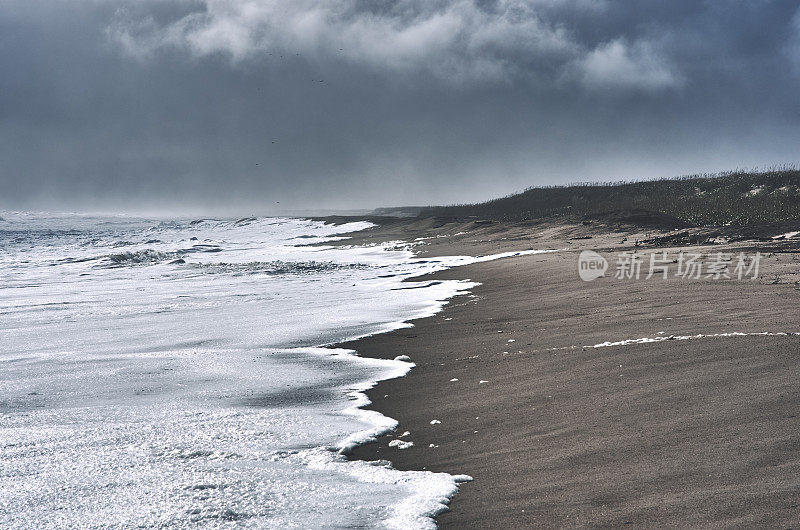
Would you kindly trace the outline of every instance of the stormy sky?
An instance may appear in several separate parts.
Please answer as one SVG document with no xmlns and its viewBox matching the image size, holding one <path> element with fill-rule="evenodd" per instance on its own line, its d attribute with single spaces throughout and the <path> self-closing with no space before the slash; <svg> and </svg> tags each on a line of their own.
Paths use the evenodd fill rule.
<svg viewBox="0 0 800 530">
<path fill-rule="evenodd" d="M 793 0 L 141 0 L 0 0 L 0 208 L 151 212 L 160 210 L 261 213 L 296 208 L 347 208 L 477 201 L 535 185 L 590 180 L 645 178 L 800 161 L 800 4 Z"/>
</svg>

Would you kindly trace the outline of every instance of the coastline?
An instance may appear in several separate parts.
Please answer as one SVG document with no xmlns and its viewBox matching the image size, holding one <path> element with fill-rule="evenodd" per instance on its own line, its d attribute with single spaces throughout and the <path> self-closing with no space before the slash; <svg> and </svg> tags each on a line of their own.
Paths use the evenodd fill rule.
<svg viewBox="0 0 800 530">
<path fill-rule="evenodd" d="M 607 277 L 588 283 L 577 278 L 577 253 L 582 249 L 630 250 L 632 241 L 670 233 L 662 230 L 563 223 L 489 224 L 412 220 L 386 223 L 348 239 L 347 243 L 425 238 L 415 252 L 420 256 L 469 255 L 551 248 L 569 250 L 466 265 L 411 280 L 468 279 L 482 283 L 469 294 L 452 299 L 439 314 L 412 322 L 415 326 L 339 345 L 366 357 L 392 358 L 407 354 L 417 366 L 405 377 L 381 382 L 367 393 L 373 409 L 400 422 L 395 432 L 354 450 L 351 457 L 366 460 L 388 459 L 399 469 L 439 471 L 473 476 L 474 482 L 463 484 L 447 512 L 436 518 L 442 527 L 618 526 L 622 524 L 716 526 L 765 524 L 787 526 L 798 519 L 800 437 L 796 412 L 800 399 L 793 376 L 800 368 L 800 336 L 779 334 L 798 332 L 797 245 L 750 240 L 686 247 L 649 246 L 642 251 L 750 252 L 759 249 L 773 254 L 762 262 L 761 279 L 748 281 L 622 280 Z M 583 348 L 610 341 L 699 334 L 718 336 Z M 407 430 L 415 446 L 402 450 L 387 445 Z M 779 335 L 735 335 L 767 332 Z M 778 284 L 767 281 L 775 273 Z"/>
</svg>

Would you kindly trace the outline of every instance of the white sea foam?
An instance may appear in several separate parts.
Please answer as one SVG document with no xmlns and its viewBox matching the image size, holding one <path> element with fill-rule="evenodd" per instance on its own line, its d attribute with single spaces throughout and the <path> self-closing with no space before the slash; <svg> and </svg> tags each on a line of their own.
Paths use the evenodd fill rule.
<svg viewBox="0 0 800 530">
<path fill-rule="evenodd" d="M 764 337 L 789 337 L 800 336 L 800 332 L 793 331 L 789 332 L 733 332 L 711 333 L 700 333 L 685 335 L 671 335 L 667 336 L 664 331 L 659 331 L 656 337 L 641 337 L 637 338 L 612 341 L 606 341 L 590 345 L 573 345 L 549 348 L 538 350 L 518 351 L 517 354 L 534 354 L 542 352 L 563 352 L 584 349 L 583 350 L 644 344 L 650 344 L 674 341 L 684 341 L 706 339 L 753 337 L 761 336 Z M 664 320 L 672 320 L 672 318 L 667 318 Z M 510 352 L 502 352 L 507 355 Z"/>
<path fill-rule="evenodd" d="M 405 321 L 435 314 L 449 298 L 476 285 L 470 282 L 444 281 L 404 284 L 404 279 L 458 265 L 506 256 L 415 258 L 406 243 L 335 248 L 327 244 L 347 231 L 368 228 L 368 222 L 337 226 L 304 220 L 248 218 L 237 220 L 161 220 L 2 212 L 0 223 L 0 264 L 5 272 L 0 291 L 0 410 L 4 418 L 0 428 L 0 526 L 17 528 L 104 527 L 218 527 L 236 525 L 276 527 L 385 526 L 402 528 L 431 527 L 464 477 L 440 473 L 395 471 L 386 463 L 350 462 L 341 454 L 395 427 L 396 421 L 360 407 L 368 403 L 363 391 L 381 380 L 404 375 L 414 364 L 400 360 L 364 359 L 350 351 L 320 346 L 407 326 Z"/>
<path fill-rule="evenodd" d="M 670 341 L 681 341 L 712 338 L 746 337 L 755 336 L 785 336 L 800 335 L 798 332 L 726 332 L 722 333 L 703 334 L 701 333 L 690 335 L 675 335 L 665 336 L 661 335 L 654 337 L 645 337 L 615 341 L 608 341 L 592 345 L 587 347 L 594 348 L 600 348 L 616 346 L 623 346 L 637 344 L 641 344 L 656 343 Z"/>
<path fill-rule="evenodd" d="M 790 239 L 800 235 L 800 231 L 791 231 L 793 232 L 789 232 L 772 237 L 772 239 L 776 240 L 779 239 Z"/>
</svg>

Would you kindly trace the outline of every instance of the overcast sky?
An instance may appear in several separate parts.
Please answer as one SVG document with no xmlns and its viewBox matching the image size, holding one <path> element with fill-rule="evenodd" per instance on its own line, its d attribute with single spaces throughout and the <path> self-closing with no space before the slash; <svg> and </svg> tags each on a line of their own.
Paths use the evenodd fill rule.
<svg viewBox="0 0 800 530">
<path fill-rule="evenodd" d="M 279 208 L 340 208 L 478 201 L 535 185 L 576 181 L 664 176 L 800 161 L 800 9 L 796 0 L 143 0 L 0 0 L 0 208 L 59 210 L 269 212 Z"/>
</svg>

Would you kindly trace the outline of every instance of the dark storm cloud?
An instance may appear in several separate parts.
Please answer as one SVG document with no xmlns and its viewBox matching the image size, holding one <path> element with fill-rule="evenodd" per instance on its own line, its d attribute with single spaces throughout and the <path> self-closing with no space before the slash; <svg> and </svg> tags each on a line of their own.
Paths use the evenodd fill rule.
<svg viewBox="0 0 800 530">
<path fill-rule="evenodd" d="M 795 1 L 429 0 L 247 0 L 217 1 L 10 0 L 0 7 L 0 206 L 151 210 L 176 205 L 190 209 L 267 210 L 280 200 L 282 207 L 340 207 L 475 200 L 536 184 L 609 177 L 643 177 L 796 161 L 800 135 L 800 15 Z"/>
</svg>

